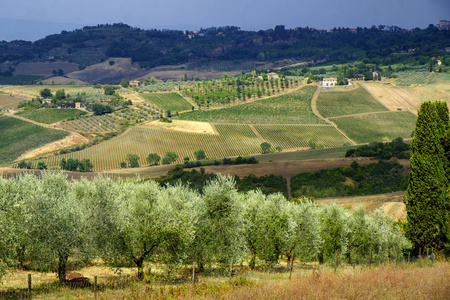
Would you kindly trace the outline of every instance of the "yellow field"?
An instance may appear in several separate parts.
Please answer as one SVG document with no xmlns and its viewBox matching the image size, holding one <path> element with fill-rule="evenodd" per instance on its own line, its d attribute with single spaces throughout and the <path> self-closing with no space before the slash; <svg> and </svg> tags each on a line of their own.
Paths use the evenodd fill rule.
<svg viewBox="0 0 450 300">
<path fill-rule="evenodd" d="M 103 89 L 95 89 L 91 87 L 84 86 L 62 85 L 47 85 L 43 86 L 39 85 L 30 85 L 26 86 L 4 86 L 0 87 L 0 92 L 8 95 L 11 94 L 17 96 L 31 99 L 39 96 L 40 91 L 45 88 L 49 88 L 52 92 L 54 94 L 57 90 L 64 89 L 66 93 L 86 92 L 86 94 L 99 94 L 99 93 L 103 94 Z"/>
</svg>

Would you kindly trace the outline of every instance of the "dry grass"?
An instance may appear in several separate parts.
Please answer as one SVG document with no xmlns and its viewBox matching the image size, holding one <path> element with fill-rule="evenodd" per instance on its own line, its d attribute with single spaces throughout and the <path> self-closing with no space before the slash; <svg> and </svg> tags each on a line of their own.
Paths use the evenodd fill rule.
<svg viewBox="0 0 450 300">
<path fill-rule="evenodd" d="M 410 264 L 390 264 L 378 267 L 358 267 L 354 269 L 350 266 L 340 267 L 336 274 L 331 267 L 322 266 L 318 269 L 312 270 L 312 266 L 296 265 L 291 281 L 288 274 L 283 267 L 272 268 L 269 272 L 259 271 L 243 271 L 242 275 L 237 275 L 230 281 L 228 277 L 218 276 L 208 276 L 200 277 L 200 282 L 193 287 L 188 279 L 169 282 L 163 279 L 153 280 L 148 283 L 137 282 L 130 274 L 136 271 L 132 269 L 124 269 L 122 275 L 122 281 L 111 269 L 102 267 L 91 267 L 78 271 L 93 281 L 93 276 L 98 276 L 99 280 L 97 299 L 450 299 L 450 264 L 446 262 L 438 262 L 433 265 L 428 260 Z M 33 299 L 78 299 L 93 298 L 93 288 L 76 288 L 62 287 L 51 283 L 56 280 L 54 274 L 33 273 L 32 277 L 34 282 Z M 16 272 L 7 276 L 4 284 L 0 287 L 0 298 L 4 295 L 1 291 L 9 288 L 20 289 L 26 289 L 26 280 L 28 272 Z"/>
</svg>

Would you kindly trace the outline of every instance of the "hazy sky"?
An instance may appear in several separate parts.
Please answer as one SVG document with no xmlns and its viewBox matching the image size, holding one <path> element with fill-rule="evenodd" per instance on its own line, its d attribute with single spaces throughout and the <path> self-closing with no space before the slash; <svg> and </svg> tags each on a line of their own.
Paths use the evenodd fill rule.
<svg viewBox="0 0 450 300">
<path fill-rule="evenodd" d="M 450 19 L 450 0 L 292 0 L 229 0 L 225 1 L 203 0 L 136 0 L 130 1 L 102 0 L 1 0 L 0 21 L 0 40 L 23 39 L 36 39 L 52 33 L 58 33 L 62 30 L 70 30 L 87 25 L 122 22 L 132 26 L 144 28 L 195 29 L 213 26 L 234 25 L 247 30 L 268 29 L 280 24 L 290 28 L 310 26 L 319 29 L 329 29 L 335 27 L 350 27 L 378 25 L 396 25 L 403 28 L 425 27 L 431 24 L 437 24 L 440 19 Z"/>
</svg>

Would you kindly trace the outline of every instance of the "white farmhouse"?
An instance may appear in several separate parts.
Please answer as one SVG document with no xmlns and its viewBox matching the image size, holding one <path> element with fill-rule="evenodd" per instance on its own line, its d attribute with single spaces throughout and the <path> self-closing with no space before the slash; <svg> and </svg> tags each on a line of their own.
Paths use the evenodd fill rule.
<svg viewBox="0 0 450 300">
<path fill-rule="evenodd" d="M 322 86 L 326 87 L 333 86 L 337 85 L 337 78 L 331 77 L 329 78 L 323 78 Z"/>
</svg>

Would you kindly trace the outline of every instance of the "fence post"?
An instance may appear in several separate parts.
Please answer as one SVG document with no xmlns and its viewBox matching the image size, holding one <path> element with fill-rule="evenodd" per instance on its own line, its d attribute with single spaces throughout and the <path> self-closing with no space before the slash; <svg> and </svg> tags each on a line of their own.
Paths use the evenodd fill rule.
<svg viewBox="0 0 450 300">
<path fill-rule="evenodd" d="M 28 274 L 28 298 L 31 299 L 32 299 L 32 281 L 31 274 Z"/>
<path fill-rule="evenodd" d="M 96 275 L 94 278 L 94 299 L 96 300 L 97 298 L 97 281 L 98 279 Z"/>
</svg>

